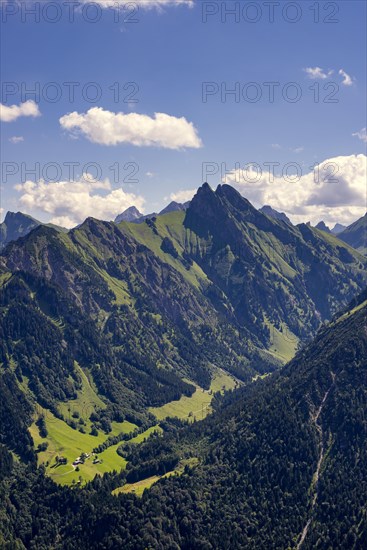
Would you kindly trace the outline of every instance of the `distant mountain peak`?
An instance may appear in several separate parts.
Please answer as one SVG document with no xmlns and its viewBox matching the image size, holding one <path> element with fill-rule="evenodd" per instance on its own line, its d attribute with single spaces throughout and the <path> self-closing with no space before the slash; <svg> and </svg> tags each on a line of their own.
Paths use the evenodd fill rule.
<svg viewBox="0 0 367 550">
<path fill-rule="evenodd" d="M 160 211 L 159 215 L 167 214 L 168 213 L 178 211 L 182 211 L 187 209 L 188 205 L 187 203 L 184 204 L 176 202 L 177 201 L 171 201 L 164 209 Z"/>
<path fill-rule="evenodd" d="M 28 215 L 21 212 L 12 212 L 8 211 L 3 222 L 0 225 L 0 250 L 2 250 L 8 243 L 26 235 L 33 229 L 42 224 L 37 220 Z"/>
<path fill-rule="evenodd" d="M 331 232 L 330 228 L 326 225 L 324 221 L 320 221 L 315 227 L 315 228 L 323 231 L 328 233 L 332 233 Z"/>
<path fill-rule="evenodd" d="M 337 235 L 343 231 L 348 227 L 339 223 L 336 223 L 334 227 L 331 229 L 331 233 L 334 233 L 332 234 Z"/>
<path fill-rule="evenodd" d="M 291 225 L 293 225 L 291 221 L 284 212 L 279 212 L 271 207 L 270 205 L 264 205 L 263 207 L 258 210 L 269 217 L 282 221 Z"/>
<path fill-rule="evenodd" d="M 35 223 L 39 224 L 42 222 L 40 222 L 31 216 L 27 214 L 25 214 L 19 211 L 18 212 L 14 212 L 8 211 L 6 214 L 4 221 L 6 223 L 17 220 L 19 221 L 23 220 L 37 222 Z"/>
<path fill-rule="evenodd" d="M 124 211 L 115 218 L 115 223 L 119 223 L 123 221 L 130 222 L 134 221 L 142 217 L 143 217 L 143 215 L 135 206 L 131 206 Z"/>
</svg>

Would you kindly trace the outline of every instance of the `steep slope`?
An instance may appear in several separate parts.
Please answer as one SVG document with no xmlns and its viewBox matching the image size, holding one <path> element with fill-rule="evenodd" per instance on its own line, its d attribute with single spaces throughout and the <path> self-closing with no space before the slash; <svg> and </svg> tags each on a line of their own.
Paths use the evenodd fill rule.
<svg viewBox="0 0 367 550">
<path fill-rule="evenodd" d="M 363 217 L 358 220 L 345 229 L 345 230 L 338 234 L 338 238 L 345 242 L 360 252 L 365 255 L 367 254 L 367 212 Z"/>
<path fill-rule="evenodd" d="M 10 541 L 30 546 L 63 548 L 84 547 L 96 548 L 113 547 L 140 550 L 146 548 L 219 549 L 291 549 L 335 548 L 360 550 L 365 547 L 367 520 L 365 505 L 367 498 L 367 422 L 365 416 L 367 405 L 367 305 L 365 294 L 355 301 L 360 307 L 354 307 L 321 330 L 316 339 L 282 370 L 245 388 L 226 395 L 218 401 L 216 412 L 201 423 L 180 429 L 172 424 L 166 436 L 153 438 L 141 447 L 126 449 L 131 465 L 126 474 L 95 481 L 83 491 L 58 490 L 43 478 L 43 474 L 14 468 L 4 449 L 0 447 L 0 476 L 5 477 L 0 504 L 0 532 Z M 173 468 L 186 457 L 186 466 L 180 475 L 162 479 L 140 498 L 127 494 L 111 495 L 111 491 L 128 480 L 141 479 L 155 471 L 161 473 Z"/>
<path fill-rule="evenodd" d="M 367 522 L 365 507 L 367 495 L 367 424 L 364 412 L 367 406 L 367 302 L 361 297 L 359 309 L 354 308 L 321 331 L 315 341 L 280 372 L 263 381 L 225 398 L 216 415 L 207 419 L 208 431 L 200 425 L 201 437 L 209 438 L 211 445 L 204 465 L 181 482 L 169 481 L 154 488 L 143 504 L 146 511 L 160 500 L 162 508 L 173 491 L 190 500 L 185 509 L 185 516 L 195 518 L 196 531 L 188 529 L 179 521 L 183 509 L 179 504 L 175 509 L 177 530 L 173 538 L 183 548 L 200 547 L 200 540 L 215 548 L 363 548 Z M 200 501 L 200 510 L 194 505 Z"/>
<path fill-rule="evenodd" d="M 0 382 L 7 380 L 20 390 L 13 397 L 27 403 L 25 409 L 34 413 L 36 403 L 54 414 L 58 418 L 63 418 L 64 403 L 77 400 L 82 388 L 82 377 L 79 369 L 92 380 L 105 405 L 104 410 L 89 410 L 87 417 L 82 419 L 88 423 L 92 416 L 95 428 L 109 431 L 112 422 L 126 419 L 140 426 L 149 425 L 155 420 L 147 410 L 193 394 L 196 388 L 193 383 L 208 389 L 218 366 L 246 381 L 257 374 L 272 370 L 278 362 L 270 357 L 263 359 L 246 332 L 239 333 L 235 320 L 229 315 L 225 319 L 206 296 L 212 285 L 209 280 L 201 288 L 194 277 L 187 277 L 111 223 L 88 219 L 82 226 L 65 234 L 41 225 L 25 237 L 9 244 L 0 259 L 1 336 L 3 343 L 0 368 Z M 12 433 L 18 433 L 16 413 L 0 429 L 1 440 L 12 442 L 11 448 L 24 455 L 14 443 Z M 13 410 L 4 383 L 0 388 L 0 395 L 5 411 Z M 27 414 L 20 424 L 24 426 L 32 422 L 32 414 Z M 73 425 L 73 429 L 82 429 L 83 425 Z"/>
<path fill-rule="evenodd" d="M 296 227 L 268 217 L 258 211 L 234 189 L 227 185 L 219 186 L 216 193 L 205 183 L 197 192 L 185 214 L 180 212 L 164 215 L 139 226 L 125 225 L 122 230 L 130 233 L 185 276 L 190 277 L 200 285 L 209 280 L 212 284 L 209 298 L 215 307 L 231 313 L 239 325 L 250 331 L 253 338 L 267 348 L 280 330 L 288 342 L 296 342 L 298 338 L 308 337 L 318 328 L 320 321 L 331 318 L 343 303 L 347 304 L 351 297 L 362 288 L 366 279 L 366 261 L 362 256 L 333 237 L 303 224 Z"/>
</svg>

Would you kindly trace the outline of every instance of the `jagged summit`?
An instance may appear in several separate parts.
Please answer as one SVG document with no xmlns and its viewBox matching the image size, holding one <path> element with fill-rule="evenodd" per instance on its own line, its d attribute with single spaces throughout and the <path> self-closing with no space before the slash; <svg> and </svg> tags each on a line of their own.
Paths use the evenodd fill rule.
<svg viewBox="0 0 367 550">
<path fill-rule="evenodd" d="M 8 211 L 3 222 L 0 225 L 0 250 L 2 250 L 8 243 L 28 234 L 31 230 L 42 224 L 42 223 L 28 215 L 21 212 L 16 212 L 16 213 Z"/>
<path fill-rule="evenodd" d="M 324 231 L 328 233 L 332 233 L 331 232 L 330 228 L 326 225 L 324 221 L 320 221 L 315 227 L 320 230 Z"/>
</svg>

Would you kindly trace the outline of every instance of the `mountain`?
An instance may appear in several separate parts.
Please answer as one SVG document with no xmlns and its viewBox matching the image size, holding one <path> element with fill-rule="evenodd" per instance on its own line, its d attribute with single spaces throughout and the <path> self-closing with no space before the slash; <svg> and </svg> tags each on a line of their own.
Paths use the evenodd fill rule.
<svg viewBox="0 0 367 550">
<path fill-rule="evenodd" d="M 336 223 L 334 227 L 331 229 L 331 233 L 335 234 L 333 235 L 337 235 L 347 228 L 343 225 L 342 224 Z"/>
<path fill-rule="evenodd" d="M 19 212 L 15 213 L 8 211 L 3 222 L 0 225 L 0 251 L 4 249 L 9 242 L 14 241 L 21 237 L 25 236 L 37 227 L 43 225 L 54 228 L 58 231 L 68 232 L 65 228 L 60 227 L 53 224 L 44 224 L 28 215 Z"/>
<path fill-rule="evenodd" d="M 0 225 L 0 250 L 4 248 L 8 243 L 28 234 L 31 230 L 40 225 L 42 223 L 28 215 L 19 212 L 15 213 L 11 212 L 7 212 L 4 221 Z"/>
<path fill-rule="evenodd" d="M 363 254 L 367 255 L 367 212 L 363 217 L 358 220 L 345 229 L 345 230 L 338 234 L 338 238 L 345 242 Z"/>
<path fill-rule="evenodd" d="M 136 221 L 137 220 L 143 216 L 135 206 L 130 206 L 132 207 L 127 208 L 124 212 L 117 216 L 114 221 L 118 224 L 119 223 L 123 221 L 132 222 Z"/>
<path fill-rule="evenodd" d="M 160 215 L 161 215 L 172 212 L 185 210 L 188 208 L 189 204 L 189 202 L 183 204 L 173 201 L 167 205 L 159 214 Z"/>
<path fill-rule="evenodd" d="M 327 226 L 326 225 L 324 221 L 321 221 L 315 226 L 317 230 L 318 229 L 328 233 L 331 233 L 331 231 L 329 227 Z"/>
<path fill-rule="evenodd" d="M 283 221 L 288 224 L 292 225 L 292 223 L 285 213 L 281 213 L 272 208 L 272 207 L 268 205 L 264 205 L 263 207 L 259 209 L 259 211 L 268 216 L 278 220 Z"/>
<path fill-rule="evenodd" d="M 157 216 L 177 211 L 182 211 L 187 209 L 191 201 L 181 204 L 173 201 L 167 205 L 159 214 L 155 213 L 151 213 L 146 215 L 141 214 L 134 206 L 130 207 L 121 214 L 116 217 L 114 221 L 118 224 L 124 221 L 134 223 L 141 223 L 148 219 L 151 219 Z"/>
<path fill-rule="evenodd" d="M 149 438 L 142 446 L 125 446 L 121 451 L 129 462 L 127 471 L 95 480 L 83 490 L 59 488 L 44 476 L 43 471 L 15 463 L 5 447 L 0 445 L 0 518 L 0 539 L 19 547 L 91 548 L 122 547 L 128 550 L 150 548 L 234 548 L 264 549 L 273 548 L 330 548 L 362 550 L 365 546 L 367 527 L 365 504 L 367 500 L 366 470 L 367 428 L 365 413 L 367 406 L 367 290 L 346 311 L 322 328 L 315 340 L 302 350 L 282 370 L 217 399 L 214 413 L 202 422 L 187 426 L 176 423 L 167 424 L 165 436 Z M 138 487 L 148 486 L 160 479 L 139 498 Z"/>
<path fill-rule="evenodd" d="M 186 212 L 175 212 L 145 224 L 125 226 L 123 230 L 129 232 L 137 240 L 148 247 L 164 261 L 168 261 L 186 276 L 192 277 L 201 285 L 209 281 L 213 284 L 207 294 L 214 306 L 251 332 L 254 342 L 259 341 L 269 346 L 269 331 L 282 330 L 288 342 L 311 334 L 319 325 L 321 319 L 330 319 L 338 309 L 345 293 L 346 301 L 363 286 L 365 260 L 349 247 L 345 247 L 334 237 L 325 235 L 303 224 L 296 227 L 268 217 L 258 211 L 234 189 L 227 185 L 219 186 L 215 192 L 205 183 L 198 191 Z M 171 241 L 172 255 L 162 248 L 162 244 Z M 332 293 L 328 287 L 332 280 L 334 285 Z M 352 271 L 356 274 L 352 281 L 349 275 Z M 192 263 L 192 267 L 186 270 L 188 261 Z M 345 285 L 345 275 L 349 282 Z"/>
<path fill-rule="evenodd" d="M 73 469 L 53 462 L 62 451 L 69 461 L 79 456 L 81 448 L 90 454 L 93 447 L 103 454 L 109 446 L 117 448 L 121 439 L 160 428 L 165 417 L 177 414 L 188 422 L 206 415 L 218 389 L 239 387 L 280 368 L 316 333 L 321 323 L 332 319 L 366 284 L 367 259 L 335 237 L 303 224 L 295 227 L 262 214 L 230 186 L 222 185 L 214 191 L 205 183 L 198 191 L 187 210 L 175 211 L 137 223 L 108 223 L 90 218 L 66 234 L 42 225 L 8 245 L 0 256 L 1 341 L 0 370 L 0 440 L 24 460 L 35 460 L 34 449 L 41 445 L 37 458 L 39 464 L 44 464 L 48 476 L 69 484 L 79 478 Z M 83 474 L 84 481 L 91 480 L 94 474 L 121 468 L 125 462 L 108 454 L 102 466 L 89 467 Z"/>
</svg>

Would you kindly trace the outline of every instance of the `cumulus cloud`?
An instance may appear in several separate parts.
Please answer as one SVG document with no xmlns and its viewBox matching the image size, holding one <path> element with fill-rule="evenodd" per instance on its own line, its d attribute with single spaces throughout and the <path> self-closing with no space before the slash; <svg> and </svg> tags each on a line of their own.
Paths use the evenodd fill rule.
<svg viewBox="0 0 367 550">
<path fill-rule="evenodd" d="M 113 219 L 127 208 L 133 205 L 143 211 L 144 197 L 130 193 L 126 193 L 122 188 L 112 189 L 109 180 L 95 181 L 90 174 L 84 174 L 81 178 L 75 181 L 46 182 L 42 180 L 36 182 L 30 181 L 16 185 L 15 189 L 20 193 L 19 203 L 27 212 L 40 211 L 51 216 L 50 222 L 59 225 L 70 228 L 76 226 L 90 216 L 100 219 Z"/>
<path fill-rule="evenodd" d="M 265 169 L 261 166 L 249 165 L 230 172 L 223 178 L 223 182 L 231 184 L 236 188 L 257 207 L 268 203 L 275 209 L 286 212 L 293 221 L 298 223 L 310 220 L 315 225 L 321 218 L 328 224 L 342 223 L 348 225 L 366 212 L 366 164 L 367 158 L 364 154 L 334 157 L 324 161 L 315 169 L 303 170 L 299 165 L 298 172 L 279 174 L 274 170 Z"/>
<path fill-rule="evenodd" d="M 302 70 L 304 70 L 309 78 L 314 80 L 319 79 L 325 79 L 331 76 L 335 72 L 331 69 L 327 71 L 319 67 L 309 67 Z M 343 69 L 339 69 L 338 73 L 343 79 L 342 84 L 346 86 L 353 86 L 353 80 L 351 76 L 346 73 Z"/>
<path fill-rule="evenodd" d="M 171 201 L 174 201 L 180 203 L 184 203 L 191 200 L 196 193 L 198 189 L 193 189 L 189 190 L 180 190 L 174 193 L 171 193 L 169 197 Z"/>
<path fill-rule="evenodd" d="M 59 119 L 62 128 L 73 133 L 81 133 L 92 142 L 104 145 L 116 145 L 120 143 L 128 143 L 137 146 L 154 146 L 178 150 L 184 148 L 200 148 L 202 144 L 195 126 L 183 117 L 179 118 L 163 113 L 155 113 L 153 118 L 147 115 L 134 113 L 125 114 L 121 112 L 117 113 L 105 110 L 100 107 L 94 107 L 83 113 L 73 112 L 65 115 Z"/>
<path fill-rule="evenodd" d="M 194 0 L 135 0 L 130 4 L 133 6 L 137 6 L 142 9 L 148 9 L 157 8 L 157 9 L 165 7 L 184 6 L 192 7 L 194 4 Z M 94 0 L 94 2 L 104 8 L 108 8 L 112 7 L 115 8 L 120 5 L 122 6 L 126 6 L 126 0 Z M 82 0 L 83 3 L 90 3 L 92 0 Z"/>
<path fill-rule="evenodd" d="M 24 141 L 24 140 L 23 136 L 13 136 L 9 138 L 9 142 L 14 143 L 12 144 L 16 144 Z"/>
<path fill-rule="evenodd" d="M 333 74 L 333 70 L 325 71 L 321 68 L 319 67 L 310 67 L 303 69 L 306 73 L 309 78 L 312 79 L 325 79 L 332 75 Z"/>
<path fill-rule="evenodd" d="M 27 101 L 16 105 L 7 106 L 0 103 L 0 121 L 7 122 L 11 122 L 16 120 L 20 117 L 37 117 L 41 115 L 37 104 L 32 100 Z"/>
<path fill-rule="evenodd" d="M 351 77 L 342 69 L 339 70 L 339 76 L 340 74 L 343 78 L 342 84 L 346 86 L 351 86 L 353 83 L 353 81 Z"/>
<path fill-rule="evenodd" d="M 359 132 L 353 133 L 352 136 L 357 137 L 364 142 L 367 143 L 367 135 L 366 128 L 362 128 Z"/>
</svg>

